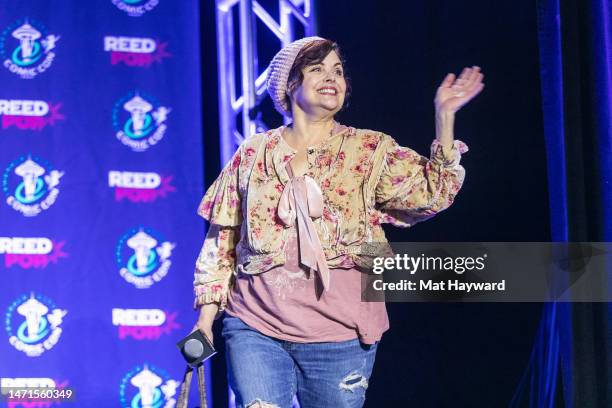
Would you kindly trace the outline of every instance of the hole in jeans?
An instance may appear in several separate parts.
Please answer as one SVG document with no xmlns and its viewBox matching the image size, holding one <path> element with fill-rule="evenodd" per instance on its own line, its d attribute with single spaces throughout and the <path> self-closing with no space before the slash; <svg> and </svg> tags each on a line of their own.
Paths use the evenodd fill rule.
<svg viewBox="0 0 612 408">
<path fill-rule="evenodd" d="M 339 388 L 343 390 L 354 392 L 358 387 L 362 387 L 364 389 L 368 389 L 368 382 L 366 378 L 362 375 L 358 373 L 351 373 L 344 378 L 340 383 Z"/>
<path fill-rule="evenodd" d="M 263 401 L 259 398 L 246 405 L 246 408 L 279 408 L 279 406 L 275 404 L 273 404 Z"/>
</svg>

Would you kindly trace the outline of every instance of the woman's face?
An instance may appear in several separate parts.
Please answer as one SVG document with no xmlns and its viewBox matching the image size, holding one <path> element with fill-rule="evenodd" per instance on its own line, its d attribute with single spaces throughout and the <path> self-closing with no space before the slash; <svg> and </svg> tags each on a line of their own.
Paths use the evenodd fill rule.
<svg viewBox="0 0 612 408">
<path fill-rule="evenodd" d="M 346 85 L 342 64 L 336 52 L 332 50 L 321 63 L 308 66 L 302 69 L 303 77 L 303 82 L 293 93 L 293 99 L 304 112 L 314 114 L 319 113 L 335 115 L 342 107 L 345 99 Z"/>
</svg>

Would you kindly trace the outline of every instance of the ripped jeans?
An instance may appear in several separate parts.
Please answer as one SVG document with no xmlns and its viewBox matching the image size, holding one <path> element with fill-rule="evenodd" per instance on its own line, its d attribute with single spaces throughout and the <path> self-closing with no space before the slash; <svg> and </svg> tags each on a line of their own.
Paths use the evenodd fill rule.
<svg viewBox="0 0 612 408">
<path fill-rule="evenodd" d="M 295 393 L 302 408 L 357 408 L 363 406 L 368 382 L 373 366 L 378 343 L 367 345 L 356 339 L 338 342 L 298 343 L 277 339 L 264 335 L 246 324 L 239 318 L 225 314 L 222 333 L 225 340 L 229 383 L 236 396 L 236 408 L 291 408 Z"/>
</svg>

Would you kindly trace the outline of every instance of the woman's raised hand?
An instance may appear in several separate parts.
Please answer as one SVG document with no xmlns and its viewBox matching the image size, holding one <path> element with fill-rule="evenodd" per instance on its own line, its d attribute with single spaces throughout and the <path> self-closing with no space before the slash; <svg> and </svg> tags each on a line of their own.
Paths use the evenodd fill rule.
<svg viewBox="0 0 612 408">
<path fill-rule="evenodd" d="M 462 72 L 457 79 L 453 73 L 449 73 L 444 79 L 438 89 L 434 100 L 437 113 L 455 113 L 483 90 L 484 84 L 482 81 L 484 77 L 478 66 L 464 68 Z"/>
</svg>

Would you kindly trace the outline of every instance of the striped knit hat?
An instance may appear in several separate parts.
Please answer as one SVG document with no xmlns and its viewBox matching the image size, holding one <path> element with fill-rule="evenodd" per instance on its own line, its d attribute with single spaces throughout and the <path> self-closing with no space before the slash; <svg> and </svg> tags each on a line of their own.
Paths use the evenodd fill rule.
<svg viewBox="0 0 612 408">
<path fill-rule="evenodd" d="M 324 40 L 324 38 L 314 36 L 302 38 L 287 45 L 278 52 L 273 58 L 268 68 L 267 85 L 267 90 L 274 104 L 275 109 L 284 116 L 292 117 L 289 108 L 289 99 L 286 93 L 287 91 L 288 79 L 290 71 L 298 54 L 304 47 L 312 42 L 319 40 Z"/>
</svg>

